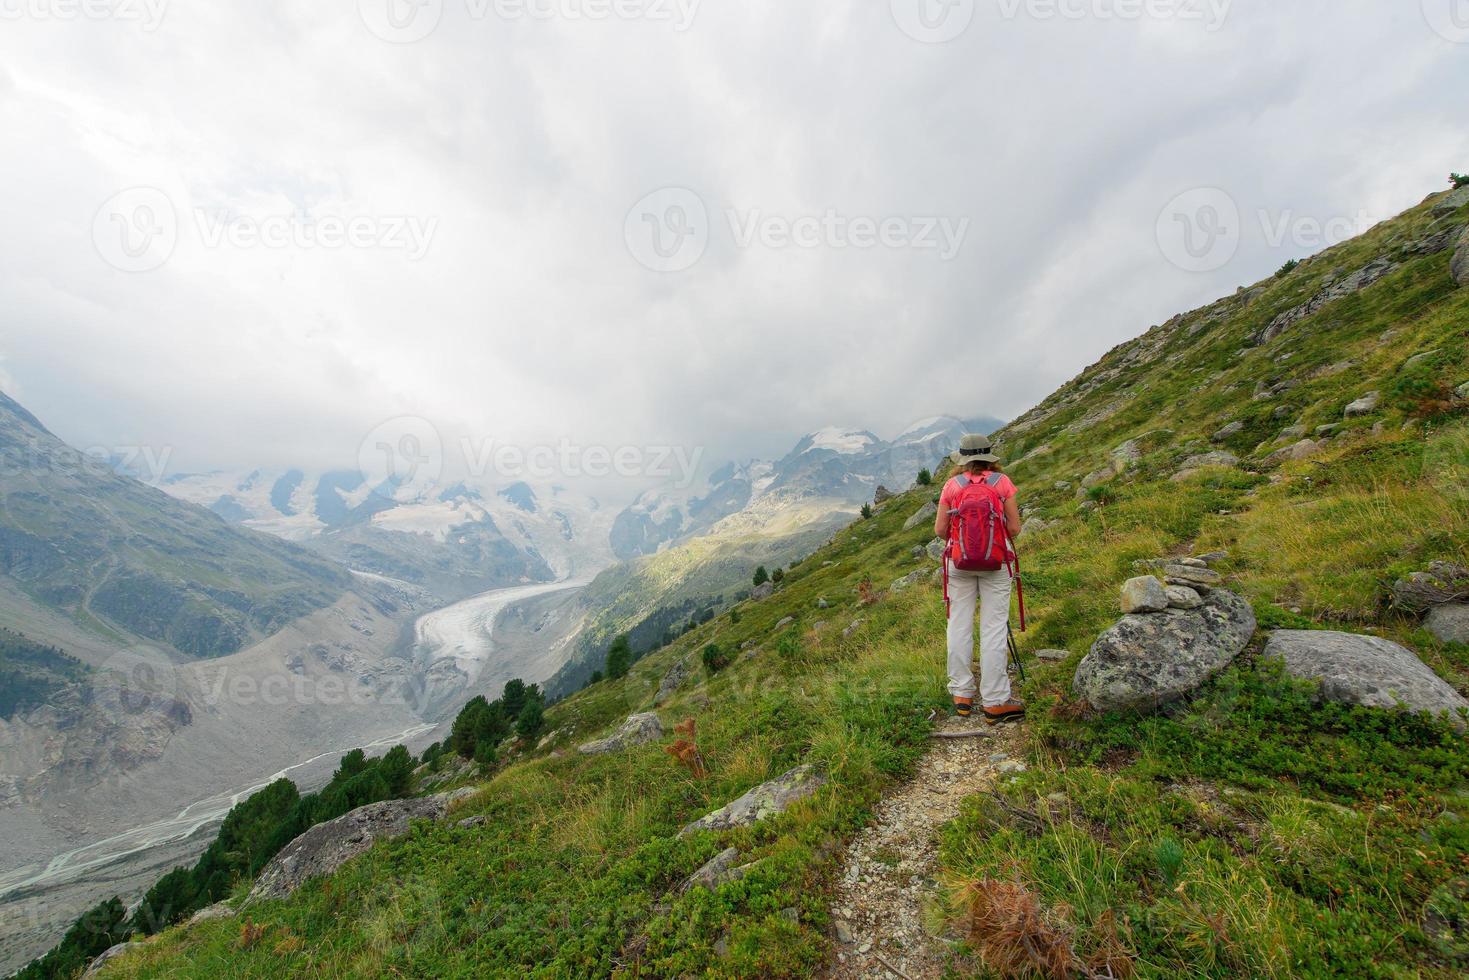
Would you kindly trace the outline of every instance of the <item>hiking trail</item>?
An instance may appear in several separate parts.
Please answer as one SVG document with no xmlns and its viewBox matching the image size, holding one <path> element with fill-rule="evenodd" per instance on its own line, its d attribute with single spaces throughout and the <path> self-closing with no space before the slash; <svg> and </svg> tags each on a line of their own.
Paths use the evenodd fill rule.
<svg viewBox="0 0 1469 980">
<path fill-rule="evenodd" d="M 926 912 L 938 896 L 938 829 L 959 815 L 962 800 L 992 787 L 1005 770 L 1021 762 L 1025 744 L 1023 723 L 988 727 L 977 713 L 969 719 L 952 717 L 937 725 L 935 732 L 949 734 L 985 730 L 987 737 L 935 738 L 933 747 L 920 761 L 912 779 L 876 804 L 872 822 L 848 845 L 831 905 L 836 945 L 824 976 L 838 980 L 853 978 L 939 978 L 949 963 L 952 937 L 934 936 L 925 925 Z"/>
</svg>

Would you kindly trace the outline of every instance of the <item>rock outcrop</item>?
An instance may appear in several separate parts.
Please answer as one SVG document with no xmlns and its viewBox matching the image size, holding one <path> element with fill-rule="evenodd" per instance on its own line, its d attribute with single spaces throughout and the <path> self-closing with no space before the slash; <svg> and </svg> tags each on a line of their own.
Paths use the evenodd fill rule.
<svg viewBox="0 0 1469 980">
<path fill-rule="evenodd" d="M 1455 252 L 1451 261 L 1451 273 L 1456 283 L 1462 286 L 1469 286 L 1469 228 L 1466 228 L 1457 243 Z"/>
<path fill-rule="evenodd" d="M 905 531 L 913 529 L 926 521 L 932 522 L 937 514 L 937 506 L 930 500 L 907 519 L 902 527 Z"/>
<path fill-rule="evenodd" d="M 1443 561 L 1431 562 L 1426 571 L 1414 572 L 1405 579 L 1398 580 L 1392 587 L 1392 602 L 1395 607 L 1408 612 L 1421 614 L 1438 605 L 1469 600 L 1469 569 L 1456 563 Z"/>
<path fill-rule="evenodd" d="M 1156 613 L 1126 616 L 1100 636 L 1078 666 L 1072 683 L 1075 694 L 1101 711 L 1147 711 L 1190 693 L 1227 666 L 1244 648 L 1255 630 L 1256 618 L 1248 602 L 1234 593 L 1216 588 L 1203 597 L 1200 606 L 1194 610 L 1172 609 Z"/>
<path fill-rule="evenodd" d="M 713 891 L 722 884 L 742 877 L 744 872 L 738 865 L 741 854 L 737 848 L 730 847 L 713 857 L 690 876 L 680 887 L 680 892 L 685 892 L 700 887 Z"/>
<path fill-rule="evenodd" d="M 1126 581 L 1121 588 L 1121 606 L 1123 614 L 1131 614 L 1159 612 L 1169 607 L 1169 600 L 1163 584 L 1153 575 L 1134 577 Z"/>
<path fill-rule="evenodd" d="M 692 671 L 692 656 L 685 656 L 674 663 L 665 674 L 654 697 L 654 706 L 658 706 L 664 703 L 685 682 Z"/>
<path fill-rule="evenodd" d="M 1377 409 L 1381 401 L 1380 391 L 1371 391 L 1347 405 L 1344 410 L 1344 417 L 1349 418 L 1358 417 L 1370 414 Z"/>
<path fill-rule="evenodd" d="M 308 879 L 334 872 L 349 860 L 365 852 L 378 840 L 395 838 L 406 833 L 414 819 L 441 819 L 454 802 L 474 793 L 474 789 L 461 789 L 453 792 L 427 797 L 387 801 L 365 805 L 334 819 L 312 827 L 293 840 L 266 865 L 249 894 L 249 901 L 285 898 Z"/>
<path fill-rule="evenodd" d="M 577 750 L 583 754 L 590 755 L 609 754 L 626 750 L 628 748 L 660 739 L 663 735 L 663 728 L 657 714 L 650 712 L 631 714 L 612 735 L 580 745 Z"/>
<path fill-rule="evenodd" d="M 718 831 L 747 826 L 783 812 L 794 803 L 815 793 L 827 780 L 812 765 L 800 765 L 774 779 L 758 785 L 727 805 L 685 826 L 679 833 L 680 837 L 703 830 Z"/>
<path fill-rule="evenodd" d="M 1459 709 L 1469 709 L 1469 703 L 1404 646 L 1379 637 L 1329 631 L 1301 630 L 1279 630 L 1272 632 L 1262 655 L 1281 660 L 1290 676 L 1319 682 L 1321 697 L 1333 701 L 1378 708 L 1392 708 L 1400 704 L 1412 710 L 1448 714 L 1457 718 Z"/>
<path fill-rule="evenodd" d="M 1424 622 L 1425 628 L 1441 642 L 1450 643 L 1469 644 L 1469 603 L 1456 602 L 1436 606 L 1429 613 Z"/>
<path fill-rule="evenodd" d="M 1252 338 L 1257 346 L 1268 343 L 1297 323 L 1333 302 L 1361 291 L 1397 269 L 1398 265 L 1386 256 L 1381 256 L 1359 269 L 1325 287 L 1305 303 L 1283 312 Z"/>
</svg>

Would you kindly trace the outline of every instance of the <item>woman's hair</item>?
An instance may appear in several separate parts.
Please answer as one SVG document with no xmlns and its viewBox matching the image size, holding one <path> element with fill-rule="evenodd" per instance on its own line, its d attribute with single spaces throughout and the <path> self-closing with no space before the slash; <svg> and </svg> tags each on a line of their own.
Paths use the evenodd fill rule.
<svg viewBox="0 0 1469 980">
<path fill-rule="evenodd" d="M 1001 465 L 997 463 L 977 462 L 955 464 L 949 474 L 948 479 L 953 479 L 968 472 L 1003 472 Z"/>
</svg>

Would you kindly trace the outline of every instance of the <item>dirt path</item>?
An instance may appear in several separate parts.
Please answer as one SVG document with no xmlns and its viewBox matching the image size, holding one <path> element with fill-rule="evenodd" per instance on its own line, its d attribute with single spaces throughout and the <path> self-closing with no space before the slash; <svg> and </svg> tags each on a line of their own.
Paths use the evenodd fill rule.
<svg viewBox="0 0 1469 980">
<path fill-rule="evenodd" d="M 1023 753 L 1024 735 L 1022 725 L 988 727 L 977 716 L 964 721 L 953 717 L 939 727 L 938 732 L 988 731 L 990 737 L 934 739 L 934 748 L 920 762 L 915 777 L 877 805 L 873 821 L 848 848 L 832 907 L 837 949 L 825 975 L 830 978 L 937 978 L 942 976 L 949 952 L 949 942 L 930 934 L 924 919 L 938 888 L 937 829 L 958 815 L 962 800 L 991 786 L 1003 769 L 1015 766 Z"/>
</svg>

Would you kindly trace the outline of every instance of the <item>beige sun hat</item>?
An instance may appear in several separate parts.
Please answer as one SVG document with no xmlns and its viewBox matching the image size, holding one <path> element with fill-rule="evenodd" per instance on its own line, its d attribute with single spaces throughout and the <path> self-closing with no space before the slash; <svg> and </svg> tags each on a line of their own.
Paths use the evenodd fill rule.
<svg viewBox="0 0 1469 980">
<path fill-rule="evenodd" d="M 1000 463 L 1000 458 L 992 453 L 993 446 L 992 441 L 988 436 L 980 434 L 967 434 L 961 439 L 960 448 L 950 455 L 949 460 L 958 465 L 966 465 L 977 462 L 988 463 Z"/>
</svg>

